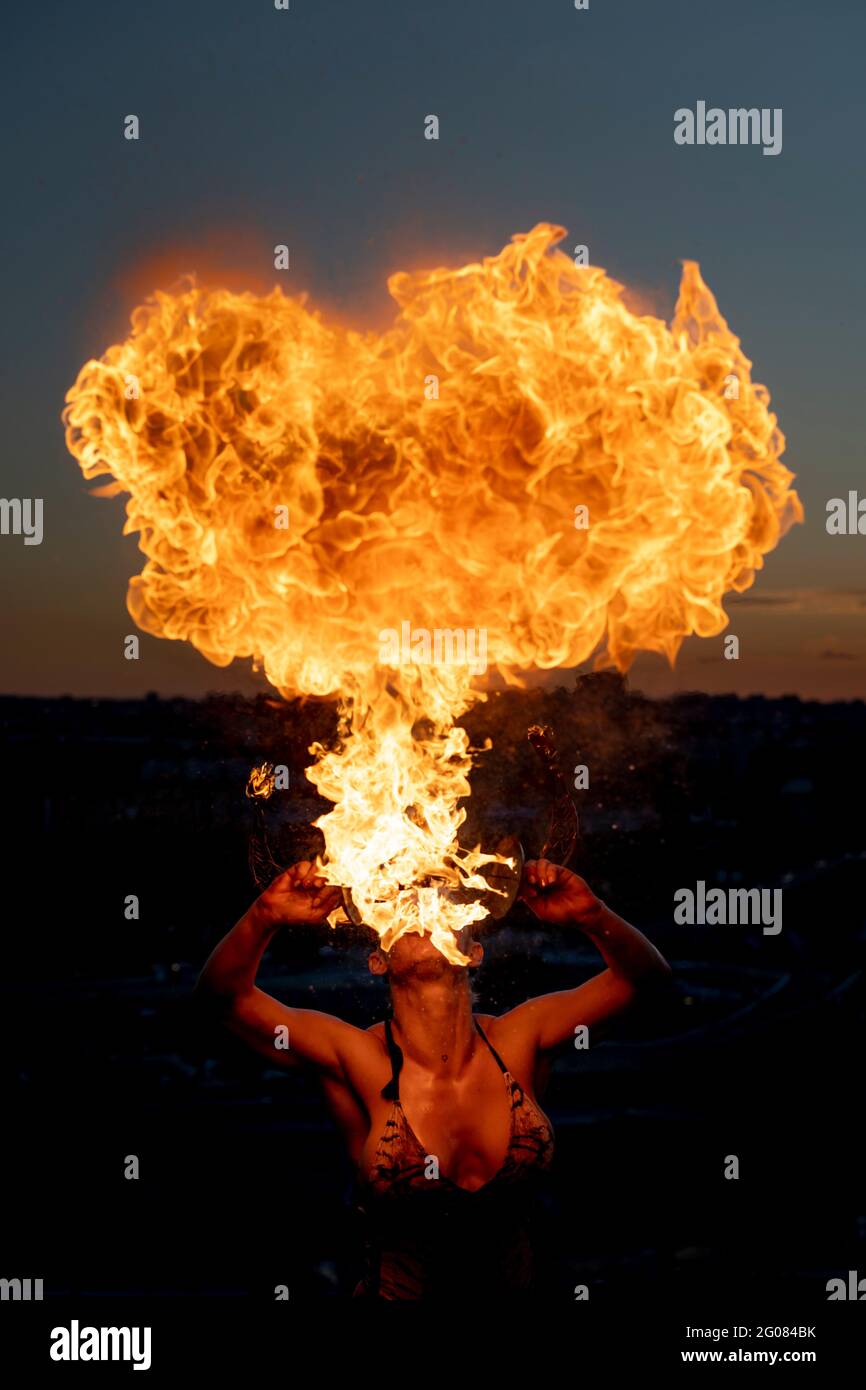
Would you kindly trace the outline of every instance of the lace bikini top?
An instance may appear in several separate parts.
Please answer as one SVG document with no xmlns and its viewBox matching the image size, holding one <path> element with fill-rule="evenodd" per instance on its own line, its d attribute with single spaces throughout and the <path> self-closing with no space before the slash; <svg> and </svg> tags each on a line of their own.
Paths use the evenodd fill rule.
<svg viewBox="0 0 866 1390">
<path fill-rule="evenodd" d="M 367 1221 L 367 1273 L 355 1294 L 376 1294 L 391 1299 L 455 1295 L 466 1281 L 466 1260 L 471 1258 L 476 1278 L 483 1277 L 487 1291 L 526 1288 L 531 1281 L 532 1263 L 527 1220 L 540 1176 L 549 1168 L 553 1153 L 553 1133 L 547 1117 L 513 1077 L 475 1019 L 475 1027 L 499 1067 L 510 1103 L 511 1129 L 505 1157 L 498 1171 L 478 1189 L 468 1190 L 444 1175 L 432 1176 L 429 1156 L 407 1121 L 399 1095 L 399 1077 L 403 1060 L 388 1019 L 384 1026 L 393 1075 L 381 1094 L 394 1102 L 370 1167 L 358 1180 L 359 1209 Z"/>
</svg>

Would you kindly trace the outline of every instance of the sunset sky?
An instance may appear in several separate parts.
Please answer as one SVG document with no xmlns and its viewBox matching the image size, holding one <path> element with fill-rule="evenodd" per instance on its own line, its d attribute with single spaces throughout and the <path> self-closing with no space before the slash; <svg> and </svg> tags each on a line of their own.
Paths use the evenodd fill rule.
<svg viewBox="0 0 866 1390">
<path fill-rule="evenodd" d="M 592 0 L 584 13 L 569 0 L 449 0 L 409 9 L 403 0 L 364 5 L 298 0 L 284 13 L 267 0 L 124 6 L 86 3 L 19 8 L 5 21 L 9 76 L 0 92 L 7 213 L 2 226 L 4 405 L 3 497 L 43 497 L 45 541 L 27 548 L 17 536 L 0 536 L 5 602 L 2 609 L 3 693 L 103 696 L 264 689 L 243 663 L 220 671 L 183 644 L 143 636 L 139 662 L 123 660 L 127 581 L 142 564 L 135 537 L 122 537 L 124 499 L 94 500 L 65 446 L 60 418 L 64 397 L 83 363 L 126 335 L 130 311 L 152 290 L 188 271 L 235 289 L 302 291 L 344 323 L 382 327 L 392 315 L 384 280 L 393 270 L 477 260 L 543 220 L 555 222 L 655 313 L 671 318 L 682 259 L 695 259 L 773 400 L 807 517 L 772 553 L 751 591 L 727 604 L 741 658 L 724 660 L 723 637 L 687 641 L 673 673 L 658 657 L 638 660 L 631 683 L 653 694 L 685 689 L 844 699 L 866 696 L 866 536 L 829 536 L 825 527 L 827 500 L 866 486 L 864 202 L 862 73 L 866 12 L 858 0 L 707 3 Z M 674 111 L 703 99 L 709 106 L 783 109 L 782 153 L 766 158 L 759 147 L 680 147 L 673 142 Z M 288 276 L 273 270 L 273 246 L 285 242 L 293 255 Z M 424 116 L 433 111 L 441 121 L 439 142 L 423 139 Z M 123 140 L 126 114 L 140 116 L 141 140 Z"/>
</svg>

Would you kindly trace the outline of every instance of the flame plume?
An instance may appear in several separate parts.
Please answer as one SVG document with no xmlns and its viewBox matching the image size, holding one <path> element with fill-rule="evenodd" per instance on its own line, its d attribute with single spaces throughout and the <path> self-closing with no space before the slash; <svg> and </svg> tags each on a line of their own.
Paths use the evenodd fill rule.
<svg viewBox="0 0 866 1390">
<path fill-rule="evenodd" d="M 577 665 L 591 656 L 625 670 L 639 649 L 674 658 L 686 635 L 716 635 L 725 627 L 724 594 L 749 588 L 766 555 L 802 513 L 769 400 L 693 262 L 686 262 L 673 324 L 629 311 L 619 286 L 598 267 L 578 267 L 554 247 L 564 229 L 541 223 L 495 256 L 461 268 L 392 275 L 387 284 L 400 312 L 384 335 L 344 330 L 277 289 L 265 297 L 192 287 L 155 296 L 133 313 L 131 336 L 84 366 L 66 401 L 67 443 L 87 479 L 111 475 L 98 494 L 129 493 L 125 533 L 138 532 L 146 564 L 129 585 L 128 610 L 144 631 L 190 642 L 217 666 L 251 656 L 281 694 L 340 695 L 342 738 L 334 749 L 317 748 L 309 777 L 336 808 L 322 818 L 329 881 L 351 884 L 356 904 L 389 947 L 405 930 L 426 930 L 449 960 L 463 962 L 453 932 L 483 914 L 464 889 L 487 886 L 478 872 L 489 857 L 457 845 L 473 754 L 457 718 L 481 695 L 470 667 L 441 661 L 386 665 L 380 647 L 384 631 L 461 629 L 485 633 L 489 664 L 514 683 L 526 669 Z M 588 530 L 574 526 L 577 506 L 588 507 Z"/>
</svg>

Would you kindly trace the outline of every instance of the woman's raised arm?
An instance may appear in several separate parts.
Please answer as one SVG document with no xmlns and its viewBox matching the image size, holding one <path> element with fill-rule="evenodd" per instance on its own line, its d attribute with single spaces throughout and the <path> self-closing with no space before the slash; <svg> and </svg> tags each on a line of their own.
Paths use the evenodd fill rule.
<svg viewBox="0 0 866 1390">
<path fill-rule="evenodd" d="M 196 983 L 196 997 L 214 1008 L 224 1024 L 272 1062 L 286 1066 L 308 1063 L 334 1076 L 345 1076 L 344 1060 L 353 1047 L 357 1050 L 356 1037 L 361 1031 L 331 1015 L 312 1010 L 288 1007 L 255 986 L 255 979 L 266 947 L 282 925 L 321 922 L 339 904 L 340 890 L 327 885 L 316 874 L 314 865 L 303 860 L 279 876 L 261 895 L 211 953 Z"/>
<path fill-rule="evenodd" d="M 537 1052 L 547 1052 L 574 1040 L 576 1028 L 583 1025 L 592 1030 L 627 1009 L 649 987 L 669 978 L 672 972 L 664 957 L 639 930 L 614 913 L 594 894 L 582 878 L 563 867 L 541 860 L 526 864 L 520 895 L 540 921 L 558 925 L 574 924 L 596 945 L 608 968 L 578 987 L 539 996 L 520 1005 L 499 1020 L 501 1036 L 513 1031 L 524 1042 L 528 1033 Z"/>
</svg>

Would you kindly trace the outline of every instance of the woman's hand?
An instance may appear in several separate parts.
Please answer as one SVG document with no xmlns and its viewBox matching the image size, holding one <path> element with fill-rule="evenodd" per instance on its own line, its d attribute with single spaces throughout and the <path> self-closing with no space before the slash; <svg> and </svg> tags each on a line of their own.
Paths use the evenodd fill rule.
<svg viewBox="0 0 866 1390">
<path fill-rule="evenodd" d="M 550 924 L 561 924 L 569 922 L 580 924 L 592 919 L 602 905 L 583 879 L 566 868 L 543 860 L 528 861 L 524 867 L 519 895 L 539 919 Z"/>
<path fill-rule="evenodd" d="M 339 905 L 341 898 L 341 889 L 327 884 L 317 873 L 315 865 L 308 861 L 300 861 L 281 874 L 257 899 L 255 909 L 275 926 L 294 924 L 310 924 L 320 922 Z"/>
</svg>

